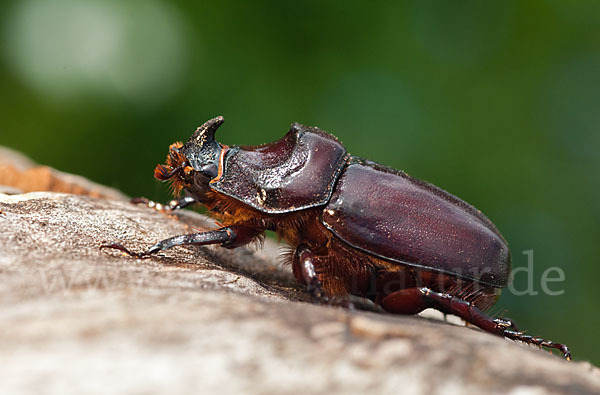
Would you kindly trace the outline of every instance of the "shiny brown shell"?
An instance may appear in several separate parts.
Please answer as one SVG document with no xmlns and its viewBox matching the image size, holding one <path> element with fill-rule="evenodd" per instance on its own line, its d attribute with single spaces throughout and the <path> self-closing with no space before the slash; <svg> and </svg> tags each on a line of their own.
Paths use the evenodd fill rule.
<svg viewBox="0 0 600 395">
<path fill-rule="evenodd" d="M 413 178 L 403 172 L 391 169 L 372 162 L 356 160 L 345 168 L 337 183 L 333 195 L 323 212 L 322 223 L 336 236 L 351 246 L 381 258 L 413 267 L 436 271 L 474 280 L 497 287 L 503 287 L 508 284 L 510 269 L 510 253 L 506 242 L 488 218 L 472 206 L 447 192 L 430 184 Z"/>
<path fill-rule="evenodd" d="M 346 150 L 336 138 L 315 128 L 311 128 L 295 123 L 283 138 L 275 142 L 259 146 L 230 148 L 224 159 L 222 175 L 217 181 L 210 184 L 211 188 L 221 193 L 234 198 L 261 212 L 270 214 L 287 213 L 327 204 L 333 191 L 333 187 L 346 162 Z"/>
</svg>

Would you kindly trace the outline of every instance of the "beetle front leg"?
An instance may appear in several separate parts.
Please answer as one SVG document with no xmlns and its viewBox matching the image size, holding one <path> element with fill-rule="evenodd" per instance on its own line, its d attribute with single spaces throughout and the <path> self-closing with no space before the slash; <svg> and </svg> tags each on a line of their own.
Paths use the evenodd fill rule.
<svg viewBox="0 0 600 395">
<path fill-rule="evenodd" d="M 189 196 L 185 196 L 180 198 L 172 200 L 165 204 L 162 204 L 148 199 L 143 197 L 131 198 L 130 202 L 134 204 L 143 204 L 150 208 L 160 212 L 171 211 L 181 209 L 190 205 L 197 202 L 193 197 Z"/>
<path fill-rule="evenodd" d="M 117 249 L 133 257 L 140 258 L 145 258 L 158 252 L 164 250 L 177 246 L 190 245 L 202 245 L 219 244 L 226 248 L 235 248 L 249 243 L 262 233 L 263 231 L 240 225 L 233 225 L 215 230 L 193 234 L 175 236 L 161 241 L 152 246 L 146 251 L 139 253 L 132 252 L 121 244 L 117 243 L 103 245 L 99 248 Z"/>
</svg>

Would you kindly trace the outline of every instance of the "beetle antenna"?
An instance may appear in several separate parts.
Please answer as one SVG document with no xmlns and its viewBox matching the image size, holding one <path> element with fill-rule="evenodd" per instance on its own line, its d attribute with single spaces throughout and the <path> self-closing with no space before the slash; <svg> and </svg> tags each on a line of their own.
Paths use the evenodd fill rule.
<svg viewBox="0 0 600 395">
<path fill-rule="evenodd" d="M 168 166 L 161 165 L 157 165 L 155 169 L 155 178 L 159 180 L 164 181 L 168 180 L 175 176 L 178 173 L 184 168 L 182 164 L 170 170 Z"/>
</svg>

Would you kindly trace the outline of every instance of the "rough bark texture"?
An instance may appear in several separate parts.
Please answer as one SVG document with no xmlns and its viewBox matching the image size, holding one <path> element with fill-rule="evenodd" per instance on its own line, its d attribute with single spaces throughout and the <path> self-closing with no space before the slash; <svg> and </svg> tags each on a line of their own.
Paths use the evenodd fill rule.
<svg viewBox="0 0 600 395">
<path fill-rule="evenodd" d="M 142 250 L 160 239 L 212 226 L 205 217 L 187 210 L 169 216 L 118 198 L 112 199 L 51 192 L 40 192 L 0 196 L 0 394 L 200 393 L 507 393 L 600 393 L 600 370 L 584 362 L 569 363 L 557 357 L 472 329 L 420 317 L 395 316 L 314 305 L 295 282 L 288 267 L 279 264 L 278 247 L 268 239 L 263 250 L 243 248 L 230 251 L 217 247 L 177 247 L 150 259 L 136 260 L 113 250 L 99 250 L 102 243 L 120 241 L 133 250 Z"/>
</svg>

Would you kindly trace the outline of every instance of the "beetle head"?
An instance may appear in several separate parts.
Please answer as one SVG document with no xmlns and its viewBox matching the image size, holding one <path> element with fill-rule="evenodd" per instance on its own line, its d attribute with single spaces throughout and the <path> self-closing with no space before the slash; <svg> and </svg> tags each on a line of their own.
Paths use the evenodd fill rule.
<svg viewBox="0 0 600 395">
<path fill-rule="evenodd" d="M 201 200 L 202 196 L 209 190 L 208 185 L 211 180 L 218 175 L 219 164 L 222 147 L 214 138 L 215 132 L 225 120 L 221 115 L 206 122 L 198 128 L 185 144 L 179 142 L 171 144 L 165 165 L 157 165 L 154 172 L 155 178 L 162 181 L 171 180 L 173 191 L 176 195 L 184 188 L 189 190 L 197 199 Z"/>
</svg>

